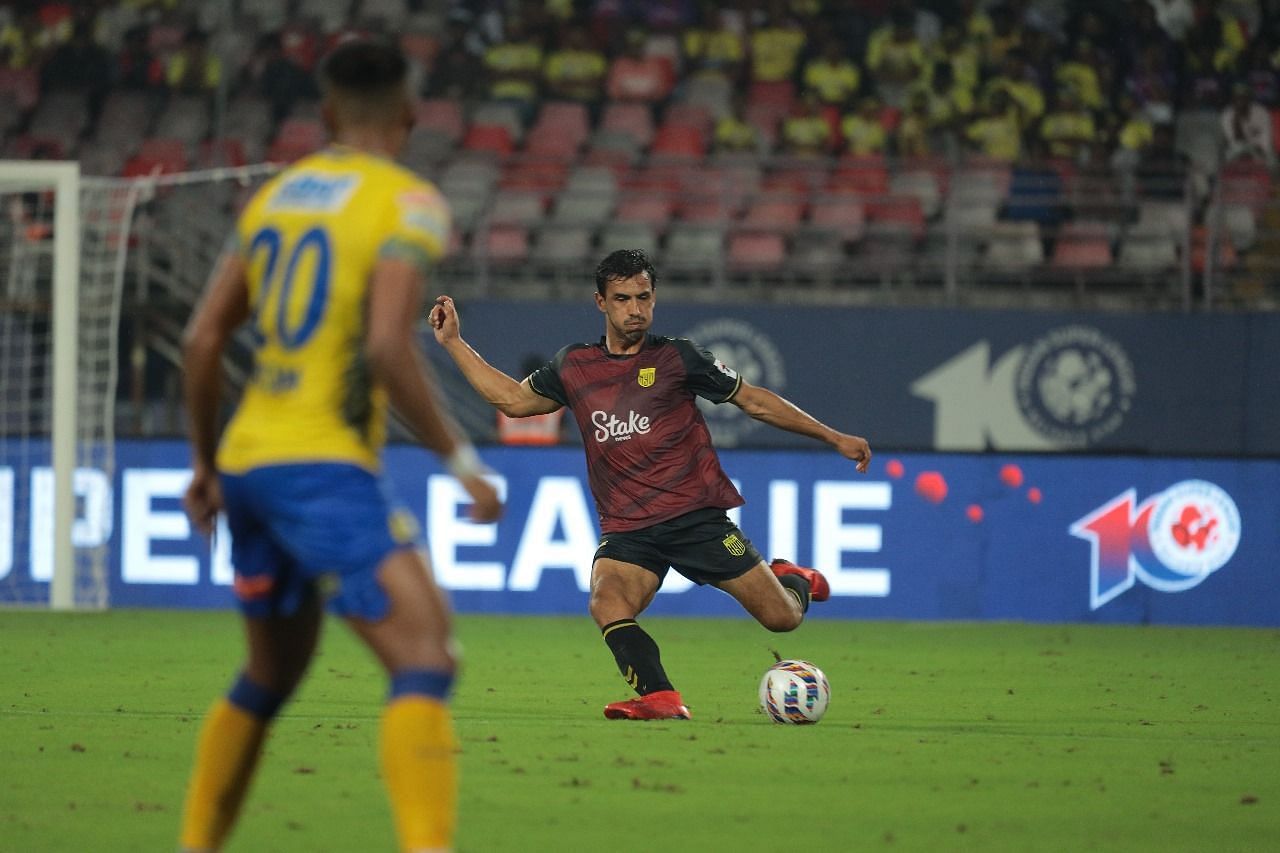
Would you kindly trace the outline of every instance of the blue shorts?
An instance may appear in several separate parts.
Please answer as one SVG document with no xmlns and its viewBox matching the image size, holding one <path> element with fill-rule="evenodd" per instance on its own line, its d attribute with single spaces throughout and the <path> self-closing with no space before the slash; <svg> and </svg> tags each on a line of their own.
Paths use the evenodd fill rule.
<svg viewBox="0 0 1280 853">
<path fill-rule="evenodd" d="M 390 603 L 377 581 L 376 570 L 391 552 L 417 544 L 418 526 L 412 514 L 394 501 L 387 483 L 364 468 L 339 462 L 264 466 L 239 475 L 220 474 L 225 510 L 232 541 L 231 556 L 235 572 L 234 589 L 242 611 L 249 617 L 291 616 L 308 597 L 318 592 L 328 596 L 331 612 L 376 621 L 388 614 Z"/>
</svg>

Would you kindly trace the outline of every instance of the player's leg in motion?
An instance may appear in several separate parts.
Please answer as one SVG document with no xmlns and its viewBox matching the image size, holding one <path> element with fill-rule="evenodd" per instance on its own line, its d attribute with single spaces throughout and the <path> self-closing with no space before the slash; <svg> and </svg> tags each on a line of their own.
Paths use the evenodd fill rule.
<svg viewBox="0 0 1280 853">
<path fill-rule="evenodd" d="M 390 554 L 378 569 L 378 581 L 391 602 L 387 617 L 374 621 L 356 617 L 347 618 L 354 631 L 368 644 L 388 672 L 391 688 L 380 731 L 380 759 L 402 850 L 411 851 L 451 850 L 456 824 L 457 785 L 456 756 L 457 743 L 448 704 L 456 663 L 452 647 L 449 608 L 444 596 L 416 551 L 404 548 Z"/>
<path fill-rule="evenodd" d="M 651 636 L 636 622 L 636 618 L 651 602 L 661 582 L 657 575 L 639 566 L 608 558 L 598 558 L 593 565 L 589 610 L 614 656 L 620 673 L 641 698 L 611 704 L 605 708 L 605 716 L 614 719 L 656 719 L 689 718 L 689 711 L 670 682 L 662 665 L 658 646 Z"/>
<path fill-rule="evenodd" d="M 774 560 L 771 564 L 759 563 L 741 576 L 717 583 L 718 587 L 731 595 L 769 631 L 784 632 L 793 630 L 801 624 L 811 600 L 824 601 L 829 595 L 829 586 L 825 578 L 816 570 L 800 567 L 783 560 Z"/>
<path fill-rule="evenodd" d="M 210 851 L 219 849 L 233 825 L 246 794 L 270 722 L 301 680 L 314 651 L 322 619 L 322 608 L 316 595 L 309 595 L 296 613 L 288 616 L 246 617 L 249 661 L 228 694 L 216 702 L 203 723 L 184 808 L 181 836 L 182 849 L 189 851 Z"/>
</svg>

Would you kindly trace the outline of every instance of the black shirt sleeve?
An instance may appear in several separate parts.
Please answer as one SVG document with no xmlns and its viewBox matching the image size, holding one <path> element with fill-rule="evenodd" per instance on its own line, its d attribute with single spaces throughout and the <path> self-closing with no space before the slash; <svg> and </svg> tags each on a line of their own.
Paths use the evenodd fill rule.
<svg viewBox="0 0 1280 853">
<path fill-rule="evenodd" d="M 561 349 L 551 361 L 536 370 L 527 377 L 531 387 L 535 392 L 564 406 L 569 406 L 566 392 L 560 377 L 560 371 L 567 353 L 575 347 L 571 345 Z"/>
<path fill-rule="evenodd" d="M 686 385 L 693 393 L 717 404 L 730 401 L 738 391 L 742 380 L 735 370 L 729 367 L 719 360 L 709 351 L 686 339 L 672 339 L 680 353 L 686 372 Z"/>
</svg>

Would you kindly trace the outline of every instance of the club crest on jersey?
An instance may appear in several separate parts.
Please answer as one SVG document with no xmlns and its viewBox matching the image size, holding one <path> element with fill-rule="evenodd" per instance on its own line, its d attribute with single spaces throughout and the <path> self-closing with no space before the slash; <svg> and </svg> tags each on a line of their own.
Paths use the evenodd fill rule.
<svg viewBox="0 0 1280 853">
<path fill-rule="evenodd" d="M 656 379 L 656 367 L 644 367 L 639 370 L 637 381 L 640 386 L 646 388 L 652 386 Z"/>
<path fill-rule="evenodd" d="M 722 543 L 731 555 L 738 557 L 743 556 L 746 551 L 746 544 L 742 538 L 736 533 L 732 533 L 724 539 Z"/>
</svg>

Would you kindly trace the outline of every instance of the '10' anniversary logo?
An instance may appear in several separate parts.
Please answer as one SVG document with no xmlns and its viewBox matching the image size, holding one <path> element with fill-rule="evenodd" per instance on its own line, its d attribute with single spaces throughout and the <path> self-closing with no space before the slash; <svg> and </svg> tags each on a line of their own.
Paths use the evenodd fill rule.
<svg viewBox="0 0 1280 853">
<path fill-rule="evenodd" d="M 1203 480 L 1185 480 L 1136 504 L 1136 490 L 1130 489 L 1072 524 L 1069 533 L 1092 543 L 1091 609 L 1096 610 L 1132 587 L 1138 579 L 1151 588 L 1173 593 L 1196 587 L 1233 557 L 1241 537 L 1240 512 L 1231 497 L 1217 485 Z"/>
</svg>

